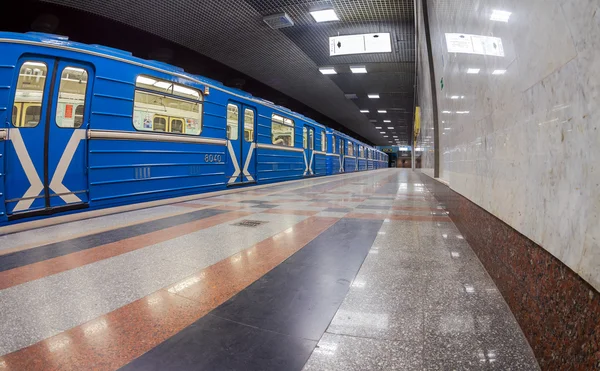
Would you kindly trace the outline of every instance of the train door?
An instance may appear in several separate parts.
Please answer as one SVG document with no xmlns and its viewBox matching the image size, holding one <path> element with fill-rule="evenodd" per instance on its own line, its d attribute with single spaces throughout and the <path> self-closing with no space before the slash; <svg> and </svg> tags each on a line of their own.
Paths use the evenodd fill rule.
<svg viewBox="0 0 600 371">
<path fill-rule="evenodd" d="M 345 146 L 345 142 L 342 138 L 338 138 L 339 145 L 340 163 L 340 173 L 344 172 L 345 150 L 344 152 Z"/>
<path fill-rule="evenodd" d="M 303 176 L 313 176 L 314 174 L 313 166 L 314 154 L 314 141 L 315 131 L 314 127 L 304 125 L 303 130 L 303 137 L 304 159 L 305 168 Z"/>
<path fill-rule="evenodd" d="M 229 152 L 228 170 L 229 178 L 228 185 L 252 183 L 256 181 L 256 157 L 254 153 L 255 145 L 255 135 L 256 113 L 255 108 L 236 102 L 230 102 L 227 106 L 227 123 L 226 127 L 228 154 Z"/>
<path fill-rule="evenodd" d="M 88 204 L 87 153 L 86 133 L 93 79 L 93 69 L 89 66 L 75 61 L 43 57 L 29 56 L 19 61 L 18 75 L 15 79 L 15 86 L 6 158 L 6 209 L 9 216 L 28 215 L 32 212 L 47 214 L 58 209 L 84 207 Z"/>
</svg>

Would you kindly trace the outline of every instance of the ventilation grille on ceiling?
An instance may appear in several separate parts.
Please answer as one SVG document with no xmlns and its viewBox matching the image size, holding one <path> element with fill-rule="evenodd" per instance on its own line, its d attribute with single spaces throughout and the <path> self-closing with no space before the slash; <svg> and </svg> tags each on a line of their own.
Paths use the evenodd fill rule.
<svg viewBox="0 0 600 371">
<path fill-rule="evenodd" d="M 279 13 L 271 15 L 263 17 L 263 21 L 271 28 L 273 29 L 277 29 L 294 26 L 294 23 L 287 13 Z"/>
<path fill-rule="evenodd" d="M 358 99 L 358 96 L 356 94 L 352 93 L 347 93 L 349 94 L 344 94 L 346 99 Z"/>
</svg>

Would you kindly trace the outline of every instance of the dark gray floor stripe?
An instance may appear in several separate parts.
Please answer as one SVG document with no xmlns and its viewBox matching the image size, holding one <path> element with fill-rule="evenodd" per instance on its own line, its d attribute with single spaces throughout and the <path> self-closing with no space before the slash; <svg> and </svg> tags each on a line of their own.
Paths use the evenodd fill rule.
<svg viewBox="0 0 600 371">
<path fill-rule="evenodd" d="M 57 242 L 26 250 L 16 252 L 0 256 L 0 272 L 76 252 L 152 232 L 178 225 L 202 219 L 219 214 L 228 212 L 228 211 L 212 209 L 206 209 L 169 217 L 117 229 L 80 237 L 65 241 Z"/>
<path fill-rule="evenodd" d="M 176 335 L 122 368 L 126 370 L 301 370 L 319 340 L 341 304 L 352 282 L 374 241 L 383 221 L 370 220 L 342 219 L 284 262 L 229 300 Z"/>
</svg>

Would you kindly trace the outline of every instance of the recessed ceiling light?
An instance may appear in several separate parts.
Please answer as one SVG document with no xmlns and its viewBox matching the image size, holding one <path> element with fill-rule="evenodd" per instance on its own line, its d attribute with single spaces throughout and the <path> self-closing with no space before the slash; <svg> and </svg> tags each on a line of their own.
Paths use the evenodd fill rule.
<svg viewBox="0 0 600 371">
<path fill-rule="evenodd" d="M 495 70 L 491 73 L 494 75 L 502 75 L 506 73 L 508 71 L 506 70 Z"/>
<path fill-rule="evenodd" d="M 392 121 L 390 120 L 383 120 L 384 123 L 389 123 Z"/>
<path fill-rule="evenodd" d="M 381 127 L 375 127 L 375 128 L 380 130 L 381 129 L 383 128 Z"/>
<path fill-rule="evenodd" d="M 376 112 L 381 113 L 387 113 L 387 110 L 379 110 Z"/>
<path fill-rule="evenodd" d="M 451 96 L 450 99 L 460 99 L 460 96 Z"/>
<path fill-rule="evenodd" d="M 466 114 L 470 113 L 470 111 L 456 111 L 457 114 Z"/>
<path fill-rule="evenodd" d="M 374 99 L 378 99 L 379 98 L 379 94 L 368 94 L 368 98 Z"/>
<path fill-rule="evenodd" d="M 366 67 L 364 66 L 350 66 L 352 73 L 367 73 Z"/>
<path fill-rule="evenodd" d="M 446 127 L 442 129 L 446 130 L 450 130 L 452 129 L 448 127 Z"/>
<path fill-rule="evenodd" d="M 367 110 L 360 110 L 361 113 L 368 113 L 371 111 Z"/>
<path fill-rule="evenodd" d="M 470 68 L 467 70 L 467 74 L 478 74 L 480 71 L 480 69 L 478 68 Z"/>
<path fill-rule="evenodd" d="M 394 138 L 398 138 L 398 136 L 393 136 Z"/>
<path fill-rule="evenodd" d="M 393 130 L 395 128 L 393 127 L 388 127 L 388 129 Z"/>
<path fill-rule="evenodd" d="M 316 22 L 338 21 L 339 19 L 337 15 L 334 10 L 335 9 L 323 9 L 325 10 L 311 11 L 310 13 Z"/>
<path fill-rule="evenodd" d="M 382 134 L 383 134 L 387 133 L 384 131 L 379 132 Z"/>
<path fill-rule="evenodd" d="M 326 75 L 333 74 L 337 74 L 337 73 L 333 67 L 322 67 L 318 69 L 322 74 Z"/>
<path fill-rule="evenodd" d="M 490 20 L 494 21 L 507 22 L 508 22 L 510 17 L 512 13 L 507 11 L 499 10 L 493 10 L 491 15 Z"/>
<path fill-rule="evenodd" d="M 385 138 L 388 138 L 388 136 L 386 135 L 382 136 Z"/>
<path fill-rule="evenodd" d="M 442 111 L 442 113 L 446 113 L 447 114 L 451 113 L 451 111 Z"/>
</svg>

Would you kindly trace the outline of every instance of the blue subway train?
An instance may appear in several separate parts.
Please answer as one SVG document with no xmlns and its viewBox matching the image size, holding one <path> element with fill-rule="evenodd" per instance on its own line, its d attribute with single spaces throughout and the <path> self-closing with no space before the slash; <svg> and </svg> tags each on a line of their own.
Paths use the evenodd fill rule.
<svg viewBox="0 0 600 371">
<path fill-rule="evenodd" d="M 290 110 L 207 78 L 186 73 L 182 69 L 160 62 L 133 57 L 129 52 L 103 46 L 76 43 L 63 36 L 35 33 L 0 33 L 0 222 L 2 226 L 17 220 L 31 220 L 55 214 L 110 207 L 226 189 L 233 186 L 260 184 L 382 168 L 387 167 L 387 154 Z"/>
</svg>

